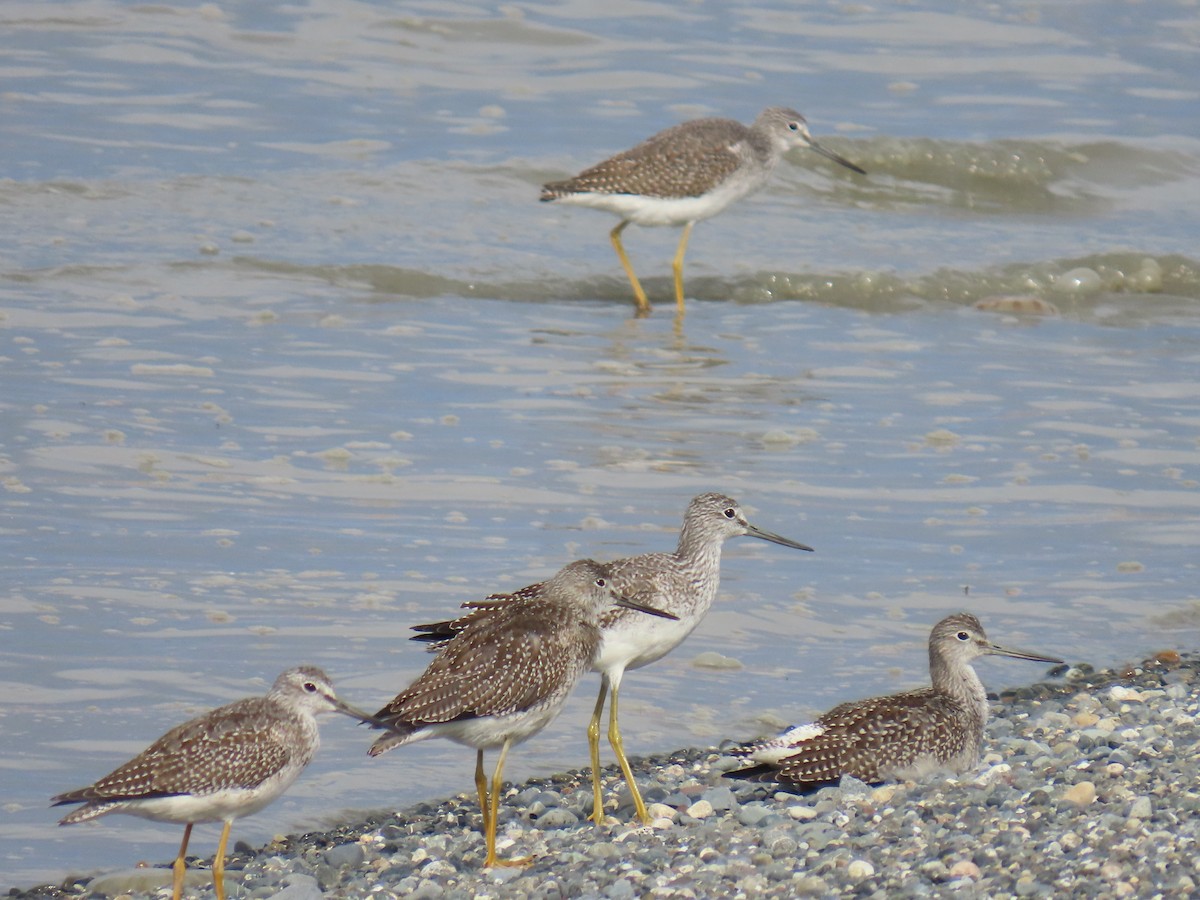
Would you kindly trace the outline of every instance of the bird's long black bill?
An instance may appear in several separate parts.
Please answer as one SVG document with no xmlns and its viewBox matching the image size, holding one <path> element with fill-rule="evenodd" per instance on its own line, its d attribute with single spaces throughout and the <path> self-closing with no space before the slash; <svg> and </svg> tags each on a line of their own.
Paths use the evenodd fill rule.
<svg viewBox="0 0 1200 900">
<path fill-rule="evenodd" d="M 673 614 L 624 597 L 616 597 L 614 600 L 615 605 L 659 617 L 671 620 L 678 620 L 679 617 Z"/>
<path fill-rule="evenodd" d="M 458 632 L 453 626 L 456 620 L 446 620 L 441 622 L 410 626 L 410 630 L 418 632 L 408 638 L 412 641 L 427 643 L 446 641 L 456 636 Z"/>
<path fill-rule="evenodd" d="M 1063 664 L 1064 660 L 1030 652 L 1007 648 L 994 644 L 988 643 L 987 648 L 989 653 L 1016 659 L 1055 664 Z"/>
<path fill-rule="evenodd" d="M 391 731 L 399 731 L 394 726 L 387 722 L 378 718 L 374 715 L 365 712 L 342 701 L 338 700 L 335 704 L 335 710 L 357 720 L 362 723 L 369 725 L 377 729 Z"/>
<path fill-rule="evenodd" d="M 751 525 L 747 525 L 747 534 L 751 536 L 784 546 L 805 551 L 813 552 L 813 548 L 805 544 L 790 539 L 758 527 Z"/>
<path fill-rule="evenodd" d="M 865 175 L 868 173 L 864 169 L 815 142 L 810 141 L 809 148 L 828 159 L 859 174 Z"/>
</svg>

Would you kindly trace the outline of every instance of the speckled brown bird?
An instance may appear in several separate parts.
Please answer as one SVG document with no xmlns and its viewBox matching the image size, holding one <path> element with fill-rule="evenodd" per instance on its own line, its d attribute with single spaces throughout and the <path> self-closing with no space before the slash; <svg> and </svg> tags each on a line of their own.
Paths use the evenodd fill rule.
<svg viewBox="0 0 1200 900">
<path fill-rule="evenodd" d="M 624 750 L 618 719 L 618 698 L 625 671 L 653 663 L 674 649 L 694 630 L 710 609 L 719 588 L 722 546 L 728 538 L 745 535 L 795 549 L 812 551 L 812 547 L 752 525 L 736 500 L 724 494 L 709 491 L 693 498 L 686 509 L 676 551 L 650 553 L 618 559 L 608 564 L 614 589 L 620 594 L 673 614 L 674 619 L 653 619 L 620 609 L 605 610 L 600 619 L 602 640 L 590 664 L 603 678 L 588 730 L 594 796 L 592 818 L 598 825 L 606 819 L 600 779 L 599 734 L 604 707 L 610 691 L 608 739 L 626 781 L 639 821 L 649 824 L 650 818 Z M 413 640 L 431 641 L 442 646 L 468 623 L 485 618 L 514 599 L 536 596 L 546 587 L 543 583 L 526 586 L 513 594 L 500 594 L 464 604 L 470 611 L 459 619 L 413 627 L 419 633 Z"/>
<path fill-rule="evenodd" d="M 727 777 L 814 787 L 850 775 L 867 782 L 923 777 L 939 768 L 961 773 L 978 764 L 988 711 L 986 692 L 971 663 L 986 654 L 1049 663 L 1062 663 L 1057 658 L 1002 647 L 990 642 L 976 616 L 962 613 L 949 616 L 934 625 L 929 640 L 931 687 L 841 704 L 809 724 L 794 727 L 776 737 L 735 748 L 733 755 L 753 759 L 755 766 L 726 773 Z"/>
<path fill-rule="evenodd" d="M 467 621 L 421 676 L 375 715 L 396 732 L 378 738 L 368 752 L 374 757 L 400 745 L 440 736 L 477 749 L 475 781 L 482 812 L 487 855 L 484 866 L 525 864 L 526 860 L 498 860 L 496 854 L 496 826 L 503 767 L 510 748 L 545 728 L 558 714 L 600 645 L 600 614 L 613 605 L 666 618 L 672 615 L 614 593 L 609 568 L 591 560 L 580 560 L 567 565 L 536 591 L 518 594 L 479 617 Z M 500 748 L 489 791 L 483 768 L 484 750 Z"/>
<path fill-rule="evenodd" d="M 861 175 L 865 170 L 819 145 L 809 132 L 804 116 L 792 109 L 773 107 L 765 109 L 748 128 L 735 120 L 720 118 L 695 119 L 673 126 L 567 180 L 543 184 L 540 200 L 588 207 L 614 213 L 622 219 L 610 232 L 610 239 L 634 291 L 639 316 L 649 313 L 651 306 L 622 245 L 621 233 L 631 222 L 644 226 L 685 226 L 672 264 L 678 316 L 684 313 L 683 262 L 692 227 L 697 221 L 714 216 L 736 201 L 763 188 L 782 156 L 792 148 L 807 148 Z"/>
<path fill-rule="evenodd" d="M 223 706 L 173 728 L 131 760 L 89 786 L 58 795 L 50 801 L 55 805 L 83 803 L 59 822 L 64 825 L 82 822 L 115 812 L 186 825 L 179 852 L 173 866 L 173 899 L 181 898 L 189 839 L 194 823 L 224 822 L 212 870 L 217 900 L 224 899 L 223 877 L 225 852 L 233 820 L 261 810 L 283 793 L 306 767 L 320 744 L 315 715 L 332 710 L 378 726 L 372 717 L 338 700 L 328 677 L 319 668 L 304 666 L 283 671 L 265 696 L 248 698 Z"/>
</svg>

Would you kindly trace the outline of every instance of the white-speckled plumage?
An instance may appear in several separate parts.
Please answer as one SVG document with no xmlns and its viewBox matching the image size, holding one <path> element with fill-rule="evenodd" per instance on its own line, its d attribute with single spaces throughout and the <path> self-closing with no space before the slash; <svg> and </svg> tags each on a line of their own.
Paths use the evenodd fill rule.
<svg viewBox="0 0 1200 900">
<path fill-rule="evenodd" d="M 589 560 L 579 560 L 563 568 L 545 583 L 489 604 L 454 623 L 453 640 L 447 641 L 424 673 L 376 714 L 399 733 L 381 736 L 368 751 L 373 757 L 403 744 L 439 736 L 477 749 L 476 782 L 483 814 L 488 855 L 485 866 L 504 863 L 495 857 L 495 818 L 504 759 L 510 747 L 537 733 L 558 715 L 569 695 L 595 655 L 601 639 L 600 615 L 613 604 L 637 603 L 614 590 L 611 568 Z M 490 793 L 485 791 L 482 770 L 483 750 L 500 747 L 500 752 Z M 649 621 L 653 607 L 640 603 L 634 615 Z"/>
<path fill-rule="evenodd" d="M 1051 657 L 1005 648 L 990 642 L 977 618 L 964 613 L 947 616 L 933 627 L 929 640 L 931 687 L 841 704 L 811 723 L 789 729 L 781 735 L 737 748 L 732 754 L 752 760 L 757 765 L 728 773 L 729 777 L 781 782 L 804 786 L 834 781 L 847 774 L 871 783 L 896 778 L 919 778 L 938 768 L 962 773 L 978 763 L 988 711 L 986 692 L 971 663 L 989 654 L 1050 663 L 1062 662 Z"/>
<path fill-rule="evenodd" d="M 328 711 L 338 711 L 369 722 L 370 717 L 337 699 L 329 678 L 318 668 L 303 665 L 281 673 L 266 696 L 243 699 L 216 709 L 173 728 L 137 756 L 89 786 L 58 795 L 50 801 L 55 805 L 83 803 L 59 822 L 65 826 L 112 813 L 121 813 L 188 826 L 176 863 L 175 897 L 179 896 L 187 841 L 193 823 L 225 822 L 213 869 L 218 896 L 224 895 L 220 875 L 231 821 L 259 811 L 280 796 L 295 780 L 311 760 L 320 743 L 316 715 Z"/>
<path fill-rule="evenodd" d="M 540 200 L 605 210 L 622 218 L 609 235 L 633 288 L 640 313 L 649 312 L 649 304 L 620 241 L 620 234 L 629 223 L 645 226 L 686 226 L 673 263 L 677 306 L 683 313 L 682 262 L 693 223 L 716 215 L 736 201 L 763 188 L 782 156 L 792 148 L 806 147 L 862 175 L 864 170 L 819 145 L 810 135 L 804 116 L 792 109 L 773 107 L 765 109 L 750 126 L 725 118 L 702 118 L 675 125 L 567 180 L 544 184 Z"/>
<path fill-rule="evenodd" d="M 490 605 L 487 615 L 474 614 L 458 621 L 455 639 L 442 644 L 438 654 L 423 674 L 376 714 L 403 733 L 382 735 L 371 747 L 373 757 L 402 744 L 440 736 L 479 749 L 493 749 L 508 740 L 518 743 L 547 725 L 558 713 L 600 644 L 600 614 L 614 604 L 609 568 L 587 559 L 570 564 L 535 590 L 514 595 L 506 603 Z"/>
<path fill-rule="evenodd" d="M 650 618 L 628 609 L 608 608 L 600 617 L 601 640 L 591 659 L 591 668 L 602 675 L 601 689 L 589 728 L 589 743 L 594 770 L 595 818 L 604 819 L 597 771 L 599 723 L 608 690 L 612 691 L 609 738 L 630 788 L 639 817 L 646 818 L 645 808 L 623 751 L 617 716 L 617 700 L 624 672 L 655 662 L 679 645 L 698 625 L 711 606 L 719 587 L 721 551 L 727 538 L 746 535 L 805 551 L 813 548 L 750 524 L 736 500 L 719 493 L 704 493 L 692 499 L 685 513 L 676 551 L 659 552 L 618 559 L 608 564 L 612 586 L 620 595 L 678 616 L 677 620 Z M 448 640 L 468 623 L 489 617 L 516 598 L 538 594 L 545 584 L 532 584 L 511 595 L 494 595 L 485 600 L 463 605 L 471 612 L 457 620 L 418 626 L 418 640 Z"/>
</svg>

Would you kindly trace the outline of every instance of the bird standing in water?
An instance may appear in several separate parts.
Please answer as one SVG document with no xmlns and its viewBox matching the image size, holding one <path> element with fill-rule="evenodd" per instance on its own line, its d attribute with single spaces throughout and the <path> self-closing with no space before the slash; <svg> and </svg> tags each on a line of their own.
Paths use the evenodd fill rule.
<svg viewBox="0 0 1200 900">
<path fill-rule="evenodd" d="M 692 228 L 697 221 L 714 216 L 736 201 L 763 188 L 782 156 L 792 148 L 807 148 L 856 173 L 867 174 L 862 168 L 821 146 L 810 134 L 804 116 L 792 109 L 773 107 L 765 109 L 750 126 L 726 118 L 705 118 L 688 121 L 669 128 L 567 180 L 543 184 L 540 200 L 600 209 L 617 215 L 622 220 L 610 231 L 610 239 L 632 287 L 639 315 L 649 314 L 651 306 L 624 249 L 620 235 L 631 222 L 643 226 L 684 226 L 672 265 L 678 317 L 684 314 L 683 261 Z"/>
</svg>

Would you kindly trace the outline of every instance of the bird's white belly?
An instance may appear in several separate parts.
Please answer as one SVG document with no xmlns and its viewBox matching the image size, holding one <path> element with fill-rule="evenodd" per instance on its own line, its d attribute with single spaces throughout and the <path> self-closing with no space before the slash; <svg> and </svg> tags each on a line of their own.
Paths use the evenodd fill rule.
<svg viewBox="0 0 1200 900">
<path fill-rule="evenodd" d="M 645 616 L 637 618 L 621 620 L 618 625 L 604 630 L 600 646 L 592 660 L 591 667 L 593 671 L 604 672 L 617 665 L 625 669 L 636 669 L 654 662 L 663 657 L 681 643 L 694 629 L 700 618 L 685 617 L 678 621 L 656 618 L 651 621 Z"/>
<path fill-rule="evenodd" d="M 298 768 L 290 778 L 269 780 L 264 786 L 251 789 L 228 789 L 205 795 L 187 795 L 142 799 L 115 810 L 150 820 L 177 823 L 198 823 L 223 821 L 250 815 L 264 808 L 276 799 L 294 781 L 300 770 Z"/>
<path fill-rule="evenodd" d="M 728 180 L 714 190 L 697 197 L 662 197 L 594 192 L 579 192 L 558 197 L 555 202 L 604 210 L 641 226 L 676 226 L 701 220 L 715 215 L 737 200 L 761 186 L 762 180 L 739 179 L 735 177 Z"/>
<path fill-rule="evenodd" d="M 559 713 L 566 699 L 565 694 L 561 702 L 552 703 L 541 707 L 504 716 L 492 716 L 462 719 L 452 722 L 430 725 L 421 730 L 419 739 L 430 737 L 444 737 L 457 743 L 477 749 L 492 749 L 501 746 L 507 738 L 517 744 L 544 729 Z"/>
</svg>

